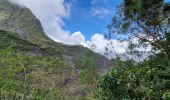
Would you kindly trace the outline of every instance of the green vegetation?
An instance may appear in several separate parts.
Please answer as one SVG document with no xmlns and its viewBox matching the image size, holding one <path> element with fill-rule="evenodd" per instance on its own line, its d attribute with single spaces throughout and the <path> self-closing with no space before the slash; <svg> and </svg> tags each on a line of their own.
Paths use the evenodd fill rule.
<svg viewBox="0 0 170 100">
<path fill-rule="evenodd" d="M 0 51 L 0 66 L 1 64 L 0 71 L 0 98 L 3 99 L 45 99 L 43 98 L 52 99 L 56 99 L 60 97 L 60 91 L 59 87 L 56 86 L 56 83 L 54 83 L 54 80 L 60 80 L 59 73 L 61 72 L 58 72 L 60 68 L 64 66 L 62 61 L 58 59 L 54 58 L 42 57 L 36 57 L 19 53 L 18 53 L 14 51 L 9 47 L 9 48 L 1 50 Z M 48 77 L 54 77 L 49 79 Z"/>
<path fill-rule="evenodd" d="M 121 6 L 123 10 L 119 10 L 117 15 L 113 18 L 112 24 L 108 26 L 108 27 L 112 35 L 115 31 L 119 34 L 124 34 L 130 38 L 137 38 L 139 43 L 133 44 L 131 40 L 129 40 L 131 44 L 129 46 L 129 51 L 133 54 L 141 55 L 139 54 L 143 52 L 140 52 L 138 48 L 143 48 L 152 45 L 152 54 L 141 62 L 137 62 L 130 60 L 125 61 L 121 61 L 120 58 L 115 59 L 115 68 L 111 70 L 99 80 L 95 94 L 97 99 L 102 100 L 170 100 L 170 48 L 169 43 L 170 45 L 169 39 L 170 41 L 169 34 L 170 36 L 169 29 L 169 19 L 168 21 L 169 10 L 164 11 L 165 3 L 161 0 L 124 0 L 124 4 Z M 144 51 L 144 55 L 149 52 Z"/>
<path fill-rule="evenodd" d="M 63 99 L 67 96 L 61 88 L 62 84 L 64 83 L 67 76 L 65 76 L 63 71 L 66 67 L 65 61 L 60 58 L 59 58 L 54 55 L 51 56 L 49 50 L 45 48 L 42 48 L 32 43 L 25 40 L 23 40 L 17 37 L 14 33 L 10 32 L 2 31 L 1 29 L 0 34 L 0 86 L 0 99 L 17 99 L 21 100 L 30 99 L 36 99 L 40 100 L 45 98 L 54 100 L 59 99 Z M 49 55 L 43 55 L 43 52 L 45 52 Z"/>
<path fill-rule="evenodd" d="M 91 85 L 95 85 L 97 80 L 99 76 L 99 72 L 97 67 L 96 64 L 98 62 L 96 57 L 96 59 L 93 59 L 93 52 L 90 51 L 86 53 L 84 58 L 83 59 L 83 60 L 81 64 L 80 75 L 80 79 L 82 84 Z"/>
<path fill-rule="evenodd" d="M 166 100 L 170 99 L 170 96 L 168 95 L 170 90 L 170 61 L 163 57 L 161 59 L 160 55 L 156 55 L 158 56 L 151 56 L 148 61 L 146 61 L 139 63 L 135 63 L 132 61 L 120 61 L 118 58 L 117 61 L 115 69 L 110 70 L 99 82 L 98 87 L 98 91 L 96 91 L 97 96 L 101 99 L 104 100 L 112 100 L 131 99 L 135 99 L 153 100 L 157 100 L 162 99 Z"/>
<path fill-rule="evenodd" d="M 89 99 L 91 92 L 95 89 L 95 85 L 97 81 L 98 77 L 98 73 L 102 67 L 104 64 L 107 68 L 110 65 L 99 63 L 97 60 L 100 60 L 100 62 L 110 62 L 107 58 L 100 55 L 92 52 L 88 49 L 81 46 L 70 46 L 55 42 L 46 36 L 44 32 L 40 22 L 32 13 L 29 9 L 18 6 L 10 3 L 6 0 L 0 0 L 0 62 L 0 99 L 28 100 L 84 100 Z M 83 55 L 87 52 L 90 52 L 89 56 Z M 89 61 L 93 59 L 97 61 Z M 90 82 L 92 78 L 94 82 Z"/>
<path fill-rule="evenodd" d="M 99 78 L 100 76 L 101 78 L 101 71 L 100 73 L 99 68 L 96 63 L 98 62 L 98 60 L 96 56 L 94 60 L 94 53 L 92 51 L 88 51 L 83 58 L 82 62 L 81 60 L 80 75 L 80 82 L 82 90 L 84 90 L 83 92 L 86 94 L 85 99 L 91 100 L 93 96 L 93 92 L 94 92 L 96 88 L 95 87 L 97 83 L 97 81 Z"/>
<path fill-rule="evenodd" d="M 36 99 L 40 100 L 45 98 L 48 99 L 52 100 L 61 99 L 61 100 L 69 98 L 73 98 L 74 99 L 79 97 L 72 97 L 72 94 L 67 94 L 75 91 L 67 90 L 75 87 L 71 85 L 70 85 L 68 80 L 69 80 L 75 77 L 76 79 L 76 74 L 73 69 L 70 69 L 64 59 L 60 58 L 60 54 L 52 49 L 48 48 L 43 48 L 37 45 L 22 39 L 18 38 L 14 33 L 1 30 L 0 33 L 0 87 L 0 99 Z M 75 80 L 74 84 L 79 86 L 79 85 Z M 64 71 L 69 70 L 69 73 Z"/>
<path fill-rule="evenodd" d="M 1 12 L 0 13 L 0 21 L 7 19 L 9 16 L 8 14 Z"/>
<path fill-rule="evenodd" d="M 69 46 L 53 42 L 53 41 L 46 37 L 40 23 L 32 13 L 28 9 L 19 7 L 9 3 L 5 0 L 2 0 L 0 6 L 0 30 L 0 42 L 0 99 L 29 100 L 96 100 L 170 100 L 170 52 L 169 13 L 163 0 L 124 0 L 124 1 L 115 17 L 113 17 L 112 23 L 108 27 L 110 34 L 108 35 L 117 34 L 126 35 L 123 39 L 130 42 L 128 53 L 139 55 L 148 53 L 152 54 L 142 61 L 138 62 L 131 60 L 123 61 L 118 57 L 114 59 L 114 67 L 109 70 L 103 77 L 102 68 L 108 69 L 108 66 L 111 65 L 108 59 L 93 52 L 88 49 L 81 46 Z M 151 46 L 151 51 L 140 51 L 139 48 L 143 48 Z M 138 39 L 138 43 L 133 43 L 131 39 L 132 38 Z"/>
<path fill-rule="evenodd" d="M 12 4 L 5 0 L 2 0 L 0 4 L 0 65 L 0 81 L 1 79 L 0 88 L 0 99 L 16 99 L 18 100 L 29 99 L 43 100 L 41 99 L 52 100 L 82 100 L 86 99 L 91 91 L 92 86 L 90 87 L 85 87 L 85 84 L 80 83 L 80 75 L 79 71 L 82 70 L 80 62 L 83 62 L 85 52 L 89 52 L 90 50 L 81 46 L 70 46 L 55 42 L 50 39 L 46 36 L 38 19 L 32 14 L 30 10 L 26 8 L 22 8 L 16 5 Z M 110 62 L 107 58 L 93 52 L 94 59 L 96 57 L 100 57 L 100 60 Z M 98 69 L 99 71 L 102 66 L 102 63 Z"/>
<path fill-rule="evenodd" d="M 23 8 L 16 5 L 10 3 L 6 0 L 2 0 L 0 4 L 0 29 L 13 32 L 22 38 L 34 43 L 39 43 L 45 41 L 49 41 L 47 37 L 45 35 L 41 26 L 41 24 L 39 20 L 33 15 L 31 11 L 26 8 Z"/>
<path fill-rule="evenodd" d="M 77 79 L 77 73 L 76 73 L 74 68 L 70 67 L 69 66 L 65 59 L 61 58 L 60 53 L 59 53 L 53 49 L 49 48 L 43 48 L 37 45 L 22 39 L 21 39 L 14 35 L 14 33 L 3 31 L 1 29 L 0 34 L 0 88 L 0 99 L 17 99 L 21 100 L 26 99 L 33 99 L 40 100 L 45 99 L 56 100 L 64 100 L 69 98 L 71 100 L 80 99 L 81 92 L 77 95 L 73 95 L 80 89 L 80 85 L 78 80 Z"/>
<path fill-rule="evenodd" d="M 78 46 L 74 47 L 70 47 L 62 46 L 67 49 L 64 49 L 65 51 L 59 52 L 60 48 L 56 49 L 56 47 L 62 47 L 61 45 L 49 44 L 49 47 L 44 47 L 30 42 L 19 38 L 15 33 L 1 30 L 0 31 L 0 77 L 1 90 L 0 95 L 1 99 L 20 99 L 18 100 L 27 99 L 35 99 L 40 100 L 46 98 L 46 99 L 55 100 L 57 99 L 62 100 L 67 100 L 69 97 L 69 100 L 82 100 L 90 98 L 92 94 L 92 90 L 93 92 L 97 81 L 100 68 L 96 64 L 99 59 L 97 57 L 101 57 L 92 52 L 87 49 L 81 48 L 83 52 L 87 52 L 80 57 L 77 53 L 77 57 L 79 57 L 79 60 L 73 59 L 76 56 L 73 56 L 74 52 L 70 52 L 76 49 L 76 51 L 81 53 Z M 60 53 L 64 54 L 68 48 L 69 52 L 64 58 Z M 76 72 L 80 69 L 80 73 Z M 51 45 L 55 45 L 52 48 Z M 95 60 L 92 59 L 95 58 Z"/>
</svg>

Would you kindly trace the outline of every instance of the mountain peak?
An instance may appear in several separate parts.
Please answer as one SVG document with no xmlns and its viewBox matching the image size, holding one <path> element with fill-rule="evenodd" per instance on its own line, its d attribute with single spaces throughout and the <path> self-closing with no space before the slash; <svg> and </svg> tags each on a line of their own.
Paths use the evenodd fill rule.
<svg viewBox="0 0 170 100">
<path fill-rule="evenodd" d="M 1 29 L 13 32 L 18 33 L 17 35 L 21 38 L 32 42 L 38 42 L 46 40 L 46 37 L 40 22 L 32 13 L 29 9 L 22 7 L 18 7 L 20 6 L 11 3 L 7 1 L 1 0 L 0 7 L 0 29 Z"/>
</svg>

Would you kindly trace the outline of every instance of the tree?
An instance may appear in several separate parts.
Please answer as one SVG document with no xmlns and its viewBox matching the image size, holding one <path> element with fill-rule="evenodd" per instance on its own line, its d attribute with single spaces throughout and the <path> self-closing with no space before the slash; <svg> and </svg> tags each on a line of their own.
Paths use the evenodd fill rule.
<svg viewBox="0 0 170 100">
<path fill-rule="evenodd" d="M 132 62 L 134 61 L 122 61 L 119 59 L 114 63 L 116 63 L 114 69 L 112 69 L 105 75 L 104 75 L 102 79 L 100 79 L 97 85 L 96 97 L 101 100 L 124 100 L 128 99 L 135 100 L 161 100 L 161 99 L 165 100 L 169 100 L 170 96 L 169 94 L 170 92 L 170 61 L 165 61 L 164 57 L 159 55 L 155 55 L 150 57 L 150 60 L 144 62 L 136 63 Z"/>
<path fill-rule="evenodd" d="M 134 37 L 138 38 L 140 42 L 140 46 L 141 46 L 147 43 L 150 45 L 152 45 L 153 49 L 160 50 L 168 57 L 166 58 L 170 58 L 170 49 L 169 45 L 170 45 L 169 41 L 170 37 L 169 34 L 170 21 L 169 16 L 170 10 L 166 10 L 167 8 L 167 4 L 162 1 L 164 0 L 124 0 L 123 4 L 120 6 L 116 16 L 114 16 L 111 24 L 109 26 L 108 24 L 109 34 L 111 35 L 116 33 L 117 34 L 122 34 L 130 37 Z"/>
<path fill-rule="evenodd" d="M 110 32 L 110 36 L 113 34 L 120 34 L 124 35 L 129 38 L 133 37 L 138 38 L 139 45 L 129 45 L 132 49 L 136 47 L 141 47 L 151 45 L 153 50 L 160 51 L 150 56 L 143 61 L 139 62 L 135 62 L 130 60 L 126 61 L 122 61 L 119 58 L 115 59 L 115 68 L 110 70 L 107 74 L 103 76 L 103 78 L 99 81 L 97 86 L 96 97 L 102 100 L 125 100 L 123 99 L 140 100 L 169 100 L 170 98 L 170 41 L 170 35 L 169 30 L 170 26 L 168 5 L 164 3 L 163 0 L 124 0 L 123 4 L 119 8 L 117 15 L 113 18 L 112 22 L 108 27 Z"/>
<path fill-rule="evenodd" d="M 93 55 L 95 54 L 91 51 L 88 51 L 83 58 L 83 61 L 81 63 L 80 78 L 81 83 L 88 85 L 95 85 L 99 76 L 99 72 L 96 64 L 97 63 L 97 59 L 95 56 L 95 61 Z"/>
</svg>

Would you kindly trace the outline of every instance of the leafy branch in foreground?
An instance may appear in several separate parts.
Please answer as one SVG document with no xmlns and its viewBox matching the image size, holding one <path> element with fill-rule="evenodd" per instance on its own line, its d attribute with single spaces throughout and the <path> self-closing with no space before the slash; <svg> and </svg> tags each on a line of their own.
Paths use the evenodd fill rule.
<svg viewBox="0 0 170 100">
<path fill-rule="evenodd" d="M 108 27 L 110 34 L 111 37 L 113 33 L 114 34 L 119 34 L 124 35 L 128 38 L 130 39 L 133 38 L 137 38 L 139 43 L 137 46 L 138 47 L 143 47 L 147 45 L 151 45 L 152 47 L 152 49 L 160 51 L 166 55 L 169 59 L 170 57 L 170 49 L 169 45 L 170 45 L 169 39 L 170 35 L 169 31 L 170 23 L 169 16 L 170 10 L 165 10 L 169 4 L 165 3 L 164 0 L 148 0 L 150 1 L 144 0 L 124 0 L 123 4 L 118 8 L 117 15 L 114 16 L 112 20 L 112 22 Z"/>
<path fill-rule="evenodd" d="M 153 50 L 158 51 L 151 55 L 144 60 L 140 62 L 136 62 L 129 60 L 123 61 L 119 58 L 115 59 L 115 68 L 111 70 L 99 80 L 95 94 L 97 99 L 102 100 L 128 100 L 126 99 L 135 100 L 169 100 L 170 98 L 170 40 L 170 35 L 169 31 L 170 23 L 169 16 L 170 10 L 165 10 L 167 4 L 162 1 L 164 0 L 124 0 L 124 3 L 121 5 L 117 14 L 113 19 L 111 24 L 108 26 L 110 33 L 110 35 L 115 34 L 119 34 L 124 35 L 129 38 L 129 41 L 132 42 L 130 38 L 134 37 L 137 38 L 138 44 L 133 45 L 133 44 L 129 45 L 131 52 L 134 48 L 138 48 L 137 52 L 140 53 L 139 47 L 142 47 L 151 45 Z"/>
</svg>

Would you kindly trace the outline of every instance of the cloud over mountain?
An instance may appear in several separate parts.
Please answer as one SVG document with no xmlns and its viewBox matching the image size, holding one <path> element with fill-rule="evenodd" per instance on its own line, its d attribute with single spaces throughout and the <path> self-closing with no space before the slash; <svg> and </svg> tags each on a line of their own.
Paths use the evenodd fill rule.
<svg viewBox="0 0 170 100">
<path fill-rule="evenodd" d="M 125 42 L 120 42 L 116 40 L 109 40 L 105 39 L 103 35 L 97 33 L 92 36 L 90 40 L 86 41 L 85 37 L 81 32 L 81 30 L 77 30 L 77 32 L 72 33 L 68 30 L 65 30 L 63 27 L 65 24 L 63 20 L 64 18 L 68 18 L 70 16 L 73 5 L 73 2 L 75 2 L 75 0 L 71 0 L 68 2 L 67 2 L 64 0 L 21 0 L 8 0 L 11 2 L 20 5 L 20 6 L 29 8 L 38 19 L 40 20 L 46 34 L 54 40 L 58 42 L 61 42 L 66 44 L 77 45 L 83 45 L 89 48 L 91 48 L 92 45 L 94 45 L 97 47 L 93 50 L 96 52 L 104 55 L 106 49 L 105 49 L 108 44 L 112 43 L 113 47 L 109 47 L 112 51 L 114 46 L 114 51 L 117 53 L 123 53 L 127 47 L 127 43 Z M 94 16 L 105 17 L 101 14 L 106 15 L 110 12 L 106 9 L 104 8 L 95 8 L 93 10 L 92 8 L 92 13 Z M 94 0 L 92 1 L 93 5 L 97 4 L 98 1 Z M 106 3 L 107 0 L 102 1 Z M 99 1 L 102 2 L 101 0 Z"/>
<path fill-rule="evenodd" d="M 117 56 L 114 54 L 121 54 L 125 53 L 125 52 L 128 47 L 128 43 L 127 41 L 123 41 L 121 42 L 115 39 L 108 40 L 104 38 L 105 37 L 101 34 L 97 33 L 96 34 L 92 36 L 90 41 L 87 41 L 86 46 L 90 48 L 91 45 L 95 46 L 97 47 L 93 48 L 95 52 L 102 54 L 109 57 L 110 58 Z M 108 56 L 107 54 L 108 52 Z"/>
<path fill-rule="evenodd" d="M 69 17 L 70 11 L 72 4 L 71 2 L 66 2 L 63 0 L 42 0 L 44 1 L 40 0 L 8 0 L 11 1 L 13 3 L 29 8 L 34 14 L 41 22 L 45 32 L 48 36 L 52 38 L 56 41 L 65 43 L 69 43 L 73 44 L 78 42 L 76 41 L 79 40 L 74 37 L 76 36 L 72 36 L 70 32 L 67 30 L 63 30 L 63 24 L 64 26 L 63 18 Z M 80 34 L 77 34 L 78 38 L 83 35 L 78 36 Z"/>
</svg>

